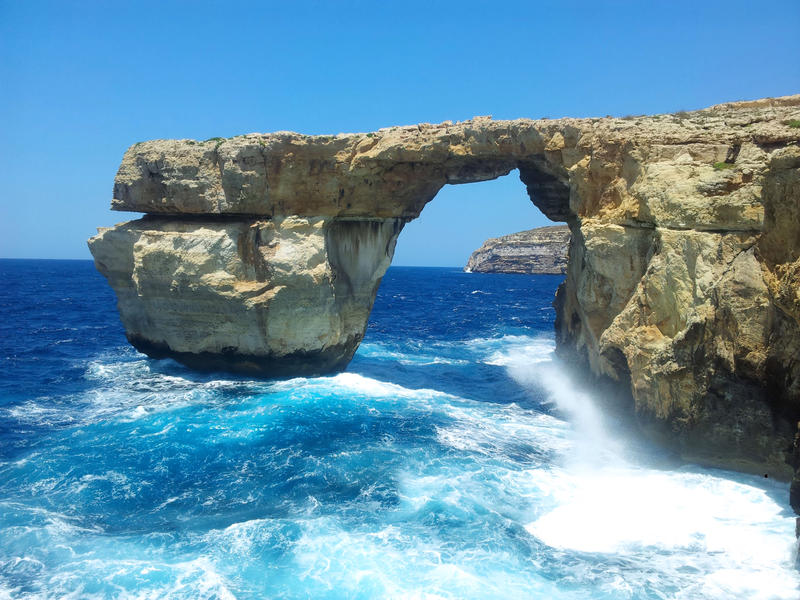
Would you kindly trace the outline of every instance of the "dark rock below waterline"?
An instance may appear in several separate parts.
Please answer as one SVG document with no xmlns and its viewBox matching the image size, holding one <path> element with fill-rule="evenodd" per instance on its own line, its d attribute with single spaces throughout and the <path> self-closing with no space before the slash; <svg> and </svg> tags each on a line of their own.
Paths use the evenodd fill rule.
<svg viewBox="0 0 800 600">
<path fill-rule="evenodd" d="M 303 352 L 296 352 L 286 355 L 246 355 L 236 352 L 235 348 L 224 349 L 220 352 L 178 352 L 171 349 L 165 344 L 154 343 L 136 336 L 128 336 L 129 342 L 139 351 L 154 359 L 172 359 L 192 369 L 208 372 L 232 372 L 240 374 L 261 377 L 319 376 L 341 371 L 348 365 L 361 339 L 315 351 Z"/>
<path fill-rule="evenodd" d="M 716 105 L 703 110 L 650 117 L 496 121 L 484 116 L 462 122 L 389 127 L 370 133 L 310 136 L 286 132 L 242 135 L 223 140 L 156 140 L 134 144 L 125 154 L 115 181 L 112 209 L 148 213 L 145 218 L 102 230 L 89 241 L 96 265 L 114 287 L 125 332 L 168 347 L 174 353 L 250 356 L 287 356 L 317 352 L 363 337 L 377 288 L 391 260 L 399 232 L 446 185 L 492 180 L 517 168 L 531 200 L 550 220 L 570 224 L 568 269 L 556 300 L 556 350 L 596 378 L 614 380 L 630 393 L 629 409 L 642 431 L 686 460 L 791 479 L 799 477 L 790 450 L 800 415 L 800 193 L 800 105 L 799 95 Z"/>
</svg>

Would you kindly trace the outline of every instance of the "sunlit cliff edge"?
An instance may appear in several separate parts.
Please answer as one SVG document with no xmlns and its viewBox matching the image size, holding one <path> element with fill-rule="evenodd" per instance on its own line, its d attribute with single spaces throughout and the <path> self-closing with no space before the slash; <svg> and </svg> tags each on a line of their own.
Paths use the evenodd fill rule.
<svg viewBox="0 0 800 600">
<path fill-rule="evenodd" d="M 404 223 L 417 217 L 442 186 L 492 179 L 517 168 L 533 203 L 552 220 L 567 222 L 571 235 L 566 279 L 556 297 L 558 355 L 594 376 L 617 382 L 631 394 L 632 408 L 643 431 L 689 460 L 789 479 L 800 458 L 800 449 L 791 450 L 800 411 L 800 95 L 720 105 L 696 112 L 624 118 L 495 121 L 485 116 L 464 122 L 391 127 L 373 133 L 308 136 L 285 132 L 208 140 L 162 140 L 138 143 L 127 150 L 116 178 L 112 209 L 147 213 L 146 217 L 100 231 L 89 243 L 96 265 L 116 291 L 121 318 L 131 344 L 154 357 L 170 356 L 193 367 L 281 375 L 327 372 L 345 367 L 363 337 L 372 303 Z M 791 503 L 800 512 L 800 479 L 794 478 Z"/>
<path fill-rule="evenodd" d="M 566 272 L 570 233 L 568 227 L 564 225 L 540 227 L 486 240 L 481 246 L 471 254 L 464 269 L 466 272 L 485 273 L 546 274 L 562 274 Z"/>
</svg>

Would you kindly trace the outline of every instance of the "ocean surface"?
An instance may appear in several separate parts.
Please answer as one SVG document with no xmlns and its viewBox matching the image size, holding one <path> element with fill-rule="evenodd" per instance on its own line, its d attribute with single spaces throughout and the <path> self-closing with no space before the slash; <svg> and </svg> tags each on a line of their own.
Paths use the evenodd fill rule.
<svg viewBox="0 0 800 600">
<path fill-rule="evenodd" d="M 795 565 L 794 523 L 785 483 L 689 465 L 664 469 L 637 444 L 609 431 L 588 390 L 580 390 L 554 359 L 552 297 L 561 277 L 469 274 L 453 269 L 391 267 L 380 289 L 364 343 L 346 372 L 334 376 L 268 381 L 218 374 L 197 374 L 169 360 L 153 361 L 135 352 L 125 341 L 112 292 L 90 261 L 0 260 L 0 598 L 165 598 L 668 599 L 798 599 L 800 578 Z"/>
</svg>

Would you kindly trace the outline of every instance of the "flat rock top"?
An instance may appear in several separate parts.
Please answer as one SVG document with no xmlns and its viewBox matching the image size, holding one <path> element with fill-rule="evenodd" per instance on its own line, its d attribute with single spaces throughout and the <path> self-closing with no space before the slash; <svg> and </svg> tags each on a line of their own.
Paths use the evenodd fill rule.
<svg viewBox="0 0 800 600">
<path fill-rule="evenodd" d="M 557 225 L 531 229 L 486 240 L 480 248 L 472 253 L 465 268 L 466 272 L 544 274 L 558 274 L 566 272 L 567 252 L 570 236 L 570 231 L 567 225 Z"/>
<path fill-rule="evenodd" d="M 800 141 L 800 129 L 789 124 L 800 119 L 800 95 L 724 104 L 698 111 L 642 117 L 493 120 L 489 117 L 476 117 L 468 121 L 381 128 L 377 132 L 311 136 L 288 132 L 242 135 L 226 139 L 194 140 L 155 140 L 134 144 L 125 154 L 114 183 L 113 210 L 173 214 L 323 215 L 350 218 L 414 218 L 443 185 L 493 179 L 516 168 L 532 170 L 535 179 L 564 177 L 568 168 L 584 156 L 623 146 L 645 147 L 654 145 L 755 143 L 761 146 L 782 145 Z"/>
<path fill-rule="evenodd" d="M 485 241 L 483 247 L 496 244 L 511 244 L 550 243 L 562 243 L 568 241 L 570 235 L 570 231 L 568 225 L 554 225 L 535 228 L 514 233 L 494 238 L 490 238 Z"/>
</svg>

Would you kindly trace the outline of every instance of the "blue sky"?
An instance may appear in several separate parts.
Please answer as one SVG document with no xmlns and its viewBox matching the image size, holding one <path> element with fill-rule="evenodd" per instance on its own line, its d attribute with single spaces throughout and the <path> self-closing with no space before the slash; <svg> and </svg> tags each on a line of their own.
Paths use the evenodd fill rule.
<svg viewBox="0 0 800 600">
<path fill-rule="evenodd" d="M 197 2 L 47 2 L 0 0 L 0 257 L 90 258 L 85 241 L 97 228 L 137 217 L 108 210 L 114 175 L 126 146 L 151 138 L 205 138 L 281 130 L 318 133 L 373 130 L 388 125 L 466 119 L 479 114 L 496 118 L 624 115 L 698 109 L 718 102 L 800 93 L 800 1 L 765 2 L 654 2 L 413 2 Z M 485 238 L 549 223 L 528 201 L 522 185 L 514 174 L 493 182 L 446 187 L 400 237 L 395 264 L 460 265 Z"/>
</svg>

